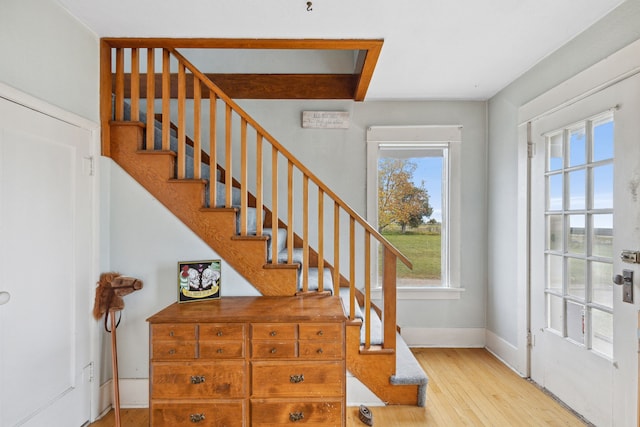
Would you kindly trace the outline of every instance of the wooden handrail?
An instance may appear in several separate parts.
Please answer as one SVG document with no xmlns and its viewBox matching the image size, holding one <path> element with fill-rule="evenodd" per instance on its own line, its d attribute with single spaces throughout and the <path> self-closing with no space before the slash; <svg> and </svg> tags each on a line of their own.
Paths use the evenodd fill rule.
<svg viewBox="0 0 640 427">
<path fill-rule="evenodd" d="M 306 167 L 297 159 L 268 132 L 236 103 L 230 98 L 189 61 L 173 48 L 167 48 L 172 54 L 211 91 L 215 92 L 219 99 L 223 100 L 227 106 L 230 106 L 239 116 L 243 118 L 275 148 L 286 158 L 291 161 L 294 165 L 328 196 L 339 204 L 348 215 L 352 217 L 376 239 L 386 247 L 401 261 L 409 268 L 413 268 L 411 261 L 394 246 L 372 226 L 329 188 Z"/>
</svg>

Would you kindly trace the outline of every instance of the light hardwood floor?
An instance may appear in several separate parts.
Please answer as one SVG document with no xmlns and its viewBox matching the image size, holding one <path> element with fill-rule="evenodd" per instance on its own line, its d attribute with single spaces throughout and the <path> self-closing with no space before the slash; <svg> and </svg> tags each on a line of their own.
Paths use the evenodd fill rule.
<svg viewBox="0 0 640 427">
<path fill-rule="evenodd" d="M 532 384 L 521 378 L 484 349 L 413 349 L 414 353 L 429 377 L 426 408 L 403 406 L 371 407 L 374 419 L 374 427 L 413 427 L 418 426 L 441 427 L 472 426 L 585 426 L 582 421 Z M 121 427 L 140 427 L 148 425 L 148 409 L 122 409 L 121 414 Z M 349 407 L 347 414 L 347 427 L 365 426 L 358 419 L 356 407 Z M 114 423 L 112 411 L 89 427 L 112 427 Z"/>
</svg>

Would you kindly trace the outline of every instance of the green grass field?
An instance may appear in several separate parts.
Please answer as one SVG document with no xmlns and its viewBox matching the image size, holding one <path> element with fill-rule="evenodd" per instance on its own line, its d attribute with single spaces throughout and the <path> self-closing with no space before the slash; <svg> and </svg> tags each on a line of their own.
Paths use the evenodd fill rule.
<svg viewBox="0 0 640 427">
<path fill-rule="evenodd" d="M 389 227 L 383 231 L 382 235 L 387 239 L 401 252 L 410 259 L 414 266 L 413 270 L 409 270 L 404 264 L 398 261 L 397 274 L 397 278 L 420 279 L 441 279 L 441 235 L 438 233 L 430 233 L 423 227 L 416 229 L 408 230 L 405 234 L 401 234 L 399 229 L 394 229 Z"/>
</svg>

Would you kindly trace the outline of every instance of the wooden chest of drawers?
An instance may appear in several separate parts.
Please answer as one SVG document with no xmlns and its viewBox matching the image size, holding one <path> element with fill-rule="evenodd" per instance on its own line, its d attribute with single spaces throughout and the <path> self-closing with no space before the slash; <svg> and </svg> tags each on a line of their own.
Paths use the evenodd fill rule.
<svg viewBox="0 0 640 427">
<path fill-rule="evenodd" d="M 292 425 L 323 426 L 345 426 L 345 318 L 339 297 L 228 297 L 218 300 L 185 304 L 173 304 L 148 319 L 150 327 L 150 421 L 152 426 L 268 426 Z"/>
</svg>

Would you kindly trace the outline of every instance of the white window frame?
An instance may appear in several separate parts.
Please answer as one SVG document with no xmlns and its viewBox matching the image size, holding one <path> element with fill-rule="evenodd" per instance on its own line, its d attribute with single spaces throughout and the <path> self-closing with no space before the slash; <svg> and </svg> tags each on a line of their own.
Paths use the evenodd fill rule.
<svg viewBox="0 0 640 427">
<path fill-rule="evenodd" d="M 443 191 L 442 243 L 443 247 L 442 266 L 442 284 L 438 286 L 408 287 L 397 287 L 397 299 L 459 299 L 461 292 L 465 290 L 459 286 L 460 268 L 460 259 L 450 255 L 460 253 L 460 242 L 459 238 L 460 220 L 459 197 L 460 191 L 460 151 L 462 126 L 372 126 L 367 129 L 367 218 L 370 223 L 377 224 L 378 204 L 377 190 L 378 182 L 378 161 L 381 148 L 407 147 L 444 149 L 444 169 L 447 174 Z M 372 299 L 380 298 L 381 288 L 372 288 Z M 378 284 L 376 267 L 372 272 L 372 283 Z M 372 254 L 372 263 L 378 264 L 376 249 Z"/>
</svg>

